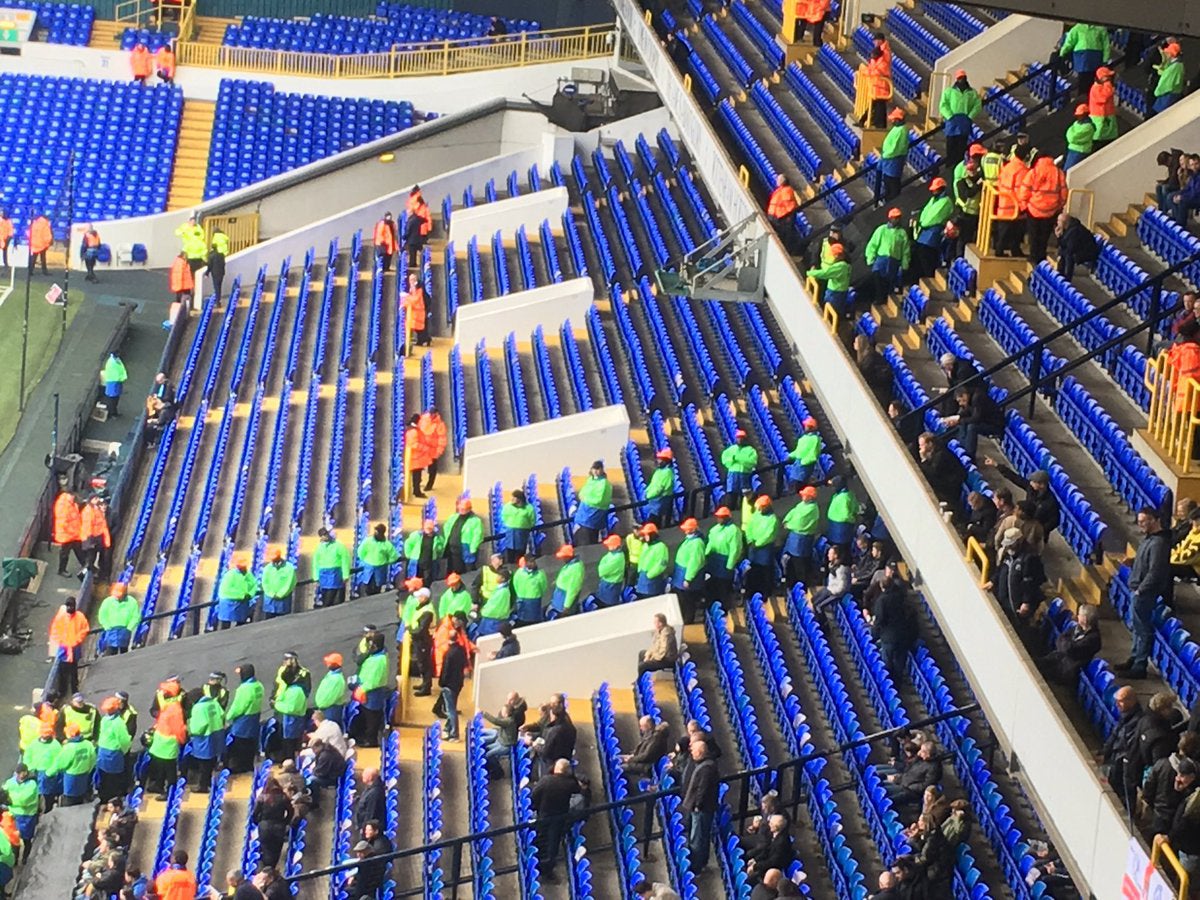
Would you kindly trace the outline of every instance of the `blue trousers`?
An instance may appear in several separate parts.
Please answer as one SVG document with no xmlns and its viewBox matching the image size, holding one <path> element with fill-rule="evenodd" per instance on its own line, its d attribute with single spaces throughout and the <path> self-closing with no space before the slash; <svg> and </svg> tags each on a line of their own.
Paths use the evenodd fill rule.
<svg viewBox="0 0 1200 900">
<path fill-rule="evenodd" d="M 690 868 L 693 873 L 698 873 L 706 867 L 708 862 L 711 848 L 711 838 L 714 814 L 710 813 L 695 811 L 690 814 L 688 841 L 688 846 L 690 858 Z"/>
<path fill-rule="evenodd" d="M 1150 656 L 1154 640 L 1154 614 L 1158 600 L 1156 596 L 1145 598 L 1135 594 L 1132 607 L 1132 638 L 1131 658 L 1134 668 L 1144 668 Z"/>
</svg>

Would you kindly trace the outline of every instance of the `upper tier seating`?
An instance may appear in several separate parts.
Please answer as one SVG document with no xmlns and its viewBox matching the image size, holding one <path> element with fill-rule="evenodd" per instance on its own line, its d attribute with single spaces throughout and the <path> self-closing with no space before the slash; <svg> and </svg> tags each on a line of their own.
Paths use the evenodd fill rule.
<svg viewBox="0 0 1200 900">
<path fill-rule="evenodd" d="M 64 238 L 68 223 L 151 214 L 165 209 L 183 101 L 181 89 L 170 86 L 145 87 L 132 83 L 5 73 L 0 76 L 0 130 L 4 135 L 0 153 L 3 187 L 0 194 L 16 225 L 16 239 L 24 242 L 31 206 L 36 214 L 44 212 L 51 220 L 57 237 Z M 74 158 L 74 213 L 67 209 L 66 180 L 72 154 Z M 153 141 L 131 143 L 130 130 L 154 136 Z"/>
<path fill-rule="evenodd" d="M 35 37 L 40 29 L 45 29 L 44 39 L 47 43 L 77 46 L 88 46 L 96 13 L 91 6 L 72 3 L 40 2 L 36 0 L 6 0 L 2 6 L 9 9 L 34 10 L 37 14 L 35 29 Z"/>
<path fill-rule="evenodd" d="M 271 83 L 225 79 L 221 83 L 212 136 L 212 144 L 205 187 L 205 199 L 223 194 L 411 127 L 414 121 L 413 105 L 408 102 L 325 97 L 277 92 Z"/>
</svg>

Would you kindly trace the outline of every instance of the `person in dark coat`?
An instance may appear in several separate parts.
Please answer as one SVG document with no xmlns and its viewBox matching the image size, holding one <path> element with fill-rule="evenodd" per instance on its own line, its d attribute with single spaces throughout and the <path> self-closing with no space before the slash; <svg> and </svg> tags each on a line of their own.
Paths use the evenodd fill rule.
<svg viewBox="0 0 1200 900">
<path fill-rule="evenodd" d="M 1029 623 L 1042 601 L 1042 585 L 1047 581 L 1041 557 L 1029 548 L 1020 529 L 1014 527 L 1006 530 L 1002 539 L 997 568 L 989 582 L 984 585 L 985 589 L 992 590 L 1007 615 L 1020 625 Z"/>
<path fill-rule="evenodd" d="M 716 761 L 708 755 L 707 745 L 703 740 L 690 739 L 688 751 L 693 764 L 687 771 L 687 776 L 682 786 L 683 794 L 679 809 L 682 814 L 688 817 L 688 845 L 690 856 L 690 870 L 697 875 L 707 866 L 710 854 L 713 823 L 717 807 L 719 786 L 719 775 Z"/>
<path fill-rule="evenodd" d="M 964 528 L 964 538 L 973 538 L 986 548 L 989 544 L 996 525 L 998 512 L 996 504 L 978 491 L 971 491 L 967 496 L 968 518 Z"/>
<path fill-rule="evenodd" d="M 292 804 L 277 781 L 271 778 L 267 782 L 255 801 L 252 818 L 258 828 L 261 851 L 260 863 L 263 868 L 273 868 L 278 864 L 294 813 Z"/>
<path fill-rule="evenodd" d="M 466 653 L 457 639 L 457 631 L 452 628 L 449 633 L 449 647 L 442 661 L 442 667 L 439 679 L 439 686 L 441 690 L 441 704 L 447 720 L 443 735 L 446 740 L 459 741 L 459 720 L 457 706 L 458 698 L 465 681 L 465 673 L 468 663 Z"/>
<path fill-rule="evenodd" d="M 569 759 L 561 758 L 554 761 L 552 773 L 539 779 L 532 789 L 531 804 L 537 816 L 535 832 L 535 843 L 539 852 L 539 870 L 542 880 L 552 884 L 558 881 L 555 871 L 569 817 L 571 797 L 584 792 L 584 788 L 572 773 Z"/>
<path fill-rule="evenodd" d="M 1069 281 L 1073 278 L 1076 264 L 1085 264 L 1094 268 L 1099 258 L 1100 251 L 1096 235 L 1088 229 L 1075 217 L 1064 211 L 1060 215 L 1056 224 L 1055 233 L 1058 240 L 1059 257 L 1057 273 Z"/>
<path fill-rule="evenodd" d="M 1055 640 L 1055 649 L 1038 661 L 1039 668 L 1052 680 L 1071 687 L 1077 686 L 1080 672 L 1097 655 L 1102 645 L 1098 622 L 1098 607 L 1084 604 L 1077 611 L 1075 619 Z"/>
<path fill-rule="evenodd" d="M 362 777 L 363 784 L 356 797 L 353 809 L 353 828 L 359 833 L 369 821 L 382 821 L 386 815 L 386 793 L 378 768 L 369 768 L 364 770 Z"/>
<path fill-rule="evenodd" d="M 945 425 L 955 428 L 953 436 L 970 459 L 974 462 L 978 449 L 979 436 L 997 437 L 1003 433 L 1005 425 L 1004 412 L 991 396 L 985 384 L 978 383 L 972 386 L 960 388 L 956 391 L 955 400 L 958 408 L 956 413 L 943 419 Z"/>
<path fill-rule="evenodd" d="M 543 729 L 539 743 L 535 743 L 534 754 L 542 763 L 543 771 L 548 770 L 559 759 L 572 759 L 574 755 L 577 731 L 574 725 L 561 708 L 551 705 L 549 712 L 549 724 Z"/>
<path fill-rule="evenodd" d="M 1048 540 L 1052 532 L 1058 528 L 1061 514 L 1061 509 L 1058 501 L 1050 487 L 1049 474 L 1044 470 L 1036 470 L 1026 479 L 1007 466 L 999 463 L 990 457 L 984 457 L 984 465 L 994 467 L 1005 478 L 1026 491 L 1026 499 L 1034 504 L 1033 518 L 1042 526 L 1044 538 Z"/>
<path fill-rule="evenodd" d="M 881 407 L 885 408 L 893 398 L 894 371 L 879 351 L 872 339 L 863 334 L 858 334 L 854 340 L 854 349 L 859 373 Z"/>
<path fill-rule="evenodd" d="M 639 740 L 633 751 L 622 758 L 625 774 L 632 776 L 643 776 L 652 774 L 659 760 L 669 752 L 670 748 L 669 726 L 665 721 L 655 724 L 650 716 L 642 716 L 639 722 Z"/>
<path fill-rule="evenodd" d="M 912 807 L 919 805 L 922 801 L 926 787 L 942 782 L 942 763 L 934 757 L 935 747 L 931 740 L 920 744 L 916 758 L 907 765 L 902 772 L 888 776 L 884 786 L 886 792 L 896 804 Z"/>
<path fill-rule="evenodd" d="M 761 842 L 749 858 L 748 872 L 753 880 L 760 880 L 763 873 L 771 869 L 786 871 L 795 860 L 796 856 L 791 834 L 788 830 L 787 821 L 782 815 L 774 814 L 767 821 L 768 833 L 765 841 Z"/>
<path fill-rule="evenodd" d="M 916 890 L 913 895 L 930 899 L 952 897 L 950 885 L 955 863 L 955 848 L 950 846 L 941 829 L 929 814 L 922 814 L 917 821 L 917 833 L 913 840 L 918 877 Z"/>
<path fill-rule="evenodd" d="M 1178 808 L 1196 788 L 1198 771 L 1193 756 L 1200 747 L 1190 746 L 1190 753 L 1183 750 L 1185 742 L 1195 746 L 1196 735 L 1184 734 L 1180 739 L 1178 751 L 1155 763 L 1143 784 L 1142 798 L 1149 811 L 1147 835 L 1166 834 L 1170 829 Z"/>
<path fill-rule="evenodd" d="M 879 643 L 883 660 L 895 679 L 905 671 L 907 656 L 915 644 L 918 636 L 918 624 L 917 613 L 909 599 L 907 586 L 899 576 L 897 562 L 891 559 L 884 567 L 881 589 L 876 596 L 869 618 L 873 635 Z"/>
<path fill-rule="evenodd" d="M 1109 784 L 1120 795 L 1128 808 L 1130 804 L 1124 793 L 1125 773 L 1136 746 L 1137 735 L 1144 711 L 1132 687 L 1126 685 L 1119 688 L 1114 695 L 1114 701 L 1118 710 L 1118 722 L 1104 743 L 1101 753 L 1101 758 Z"/>
<path fill-rule="evenodd" d="M 1141 784 L 1145 772 L 1151 769 L 1158 760 L 1168 757 L 1177 746 L 1179 729 L 1182 723 L 1182 714 L 1178 708 L 1176 695 L 1168 691 L 1159 691 L 1152 696 L 1134 734 L 1132 747 L 1129 757 L 1129 763 L 1124 767 L 1125 793 L 1131 803 L 1136 799 L 1137 789 Z"/>
<path fill-rule="evenodd" d="M 946 449 L 940 446 L 935 435 L 930 432 L 924 432 L 918 438 L 918 461 L 919 467 L 938 500 L 953 509 L 959 508 L 961 491 L 965 478 L 965 471 L 959 461 Z"/>
</svg>

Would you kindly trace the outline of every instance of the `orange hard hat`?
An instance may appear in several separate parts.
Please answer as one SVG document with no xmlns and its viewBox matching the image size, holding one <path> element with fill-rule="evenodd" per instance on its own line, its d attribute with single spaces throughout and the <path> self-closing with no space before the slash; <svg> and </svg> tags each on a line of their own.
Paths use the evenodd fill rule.
<svg viewBox="0 0 1200 900">
<path fill-rule="evenodd" d="M 763 509 L 769 506 L 771 502 L 770 498 L 766 495 L 760 495 L 755 499 L 754 505 L 756 509 Z"/>
<path fill-rule="evenodd" d="M 406 590 L 410 591 L 410 592 L 418 590 L 424 586 L 423 579 L 416 577 L 411 577 L 406 579 L 403 584 Z"/>
<path fill-rule="evenodd" d="M 610 550 L 616 550 L 621 546 L 622 542 L 621 538 L 615 534 L 610 534 L 603 540 L 603 546 Z"/>
<path fill-rule="evenodd" d="M 738 439 L 746 437 L 748 435 L 744 429 L 735 429 L 735 438 L 739 438 Z"/>
<path fill-rule="evenodd" d="M 472 503 L 470 498 L 465 497 L 460 499 L 459 500 L 457 506 L 459 512 L 462 513 L 468 512 L 472 510 Z"/>
<path fill-rule="evenodd" d="M 940 177 L 936 177 L 929 183 L 929 192 L 935 192 L 946 188 L 946 181 Z"/>
<path fill-rule="evenodd" d="M 830 244 L 829 250 L 832 256 L 841 257 L 844 253 L 844 247 L 841 243 Z"/>
<path fill-rule="evenodd" d="M 446 582 L 448 586 L 456 586 L 462 584 L 462 579 L 460 574 L 451 572 L 447 575 Z"/>
<path fill-rule="evenodd" d="M 801 424 L 805 430 L 816 430 L 818 427 L 818 422 L 813 416 L 808 416 L 803 419 Z"/>
<path fill-rule="evenodd" d="M 119 700 L 115 697 L 108 697 L 101 702 L 100 706 L 100 710 L 104 715 L 109 715 L 119 711 L 121 705 Z"/>
<path fill-rule="evenodd" d="M 714 515 L 719 518 L 727 518 L 731 516 L 731 510 L 726 506 L 721 506 L 715 511 Z"/>
<path fill-rule="evenodd" d="M 563 559 L 572 559 L 575 555 L 575 550 L 572 544 L 564 544 L 558 548 L 555 554 L 556 558 Z"/>
<path fill-rule="evenodd" d="M 1112 78 L 1116 73 L 1110 67 L 1102 66 L 1097 68 L 1095 75 L 1096 78 Z"/>
<path fill-rule="evenodd" d="M 343 664 L 343 659 L 342 654 L 335 652 L 327 653 L 322 659 L 327 668 L 340 668 Z"/>
<path fill-rule="evenodd" d="M 81 735 L 80 727 L 75 723 L 68 723 L 63 730 L 66 737 L 73 737 Z"/>
<path fill-rule="evenodd" d="M 959 69 L 955 71 L 954 76 L 956 80 L 967 77 L 967 73 L 965 69 Z"/>
<path fill-rule="evenodd" d="M 658 526 L 652 522 L 644 523 L 639 530 L 639 534 L 646 536 L 658 534 Z"/>
<path fill-rule="evenodd" d="M 894 107 L 888 114 L 888 119 L 892 121 L 903 121 L 906 115 L 904 110 L 898 107 Z"/>
<path fill-rule="evenodd" d="M 694 518 L 687 518 L 681 522 L 680 527 L 685 534 L 695 533 L 699 528 L 697 520 Z"/>
<path fill-rule="evenodd" d="M 272 561 L 276 561 L 284 559 L 284 550 L 280 547 L 274 547 L 271 551 L 271 557 Z"/>
<path fill-rule="evenodd" d="M 801 500 L 810 502 L 817 500 L 817 491 L 815 487 L 811 486 L 804 486 L 799 492 L 799 496 Z"/>
<path fill-rule="evenodd" d="M 1082 116 L 1088 114 L 1089 109 L 1087 104 L 1078 104 L 1075 109 L 1074 114 L 1076 116 Z"/>
<path fill-rule="evenodd" d="M 656 459 L 669 461 L 673 460 L 673 451 L 669 448 L 664 448 L 656 452 L 655 457 Z"/>
<path fill-rule="evenodd" d="M 968 156 L 982 156 L 986 154 L 986 149 L 981 143 L 972 143 L 969 147 L 968 152 Z"/>
<path fill-rule="evenodd" d="M 902 217 L 903 213 L 899 208 L 894 207 L 889 209 L 887 214 L 889 219 L 897 219 Z"/>
<path fill-rule="evenodd" d="M 238 554 L 234 556 L 233 561 L 234 566 L 239 569 L 246 569 L 249 565 L 249 559 L 243 554 Z"/>
<path fill-rule="evenodd" d="M 127 589 L 126 583 L 118 581 L 113 583 L 111 589 L 112 595 L 116 597 L 126 597 Z"/>
<path fill-rule="evenodd" d="M 46 723 L 42 723 L 39 729 L 39 737 L 53 737 L 55 732 L 54 724 Z"/>
<path fill-rule="evenodd" d="M 1175 42 L 1171 42 L 1164 47 L 1164 51 L 1175 58 L 1181 54 L 1181 47 L 1179 43 Z"/>
</svg>

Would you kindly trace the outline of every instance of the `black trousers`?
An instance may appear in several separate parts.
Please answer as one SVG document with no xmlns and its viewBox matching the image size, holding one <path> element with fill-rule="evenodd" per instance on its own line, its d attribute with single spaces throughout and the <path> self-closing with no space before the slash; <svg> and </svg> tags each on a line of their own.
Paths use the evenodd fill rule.
<svg viewBox="0 0 1200 900">
<path fill-rule="evenodd" d="M 46 260 L 46 251 L 44 250 L 37 253 L 33 253 L 30 259 L 30 269 L 33 269 L 35 264 L 40 260 L 42 273 L 44 275 L 48 275 L 48 272 Z"/>
<path fill-rule="evenodd" d="M 946 136 L 946 153 L 943 164 L 951 173 L 964 158 L 970 142 L 970 135 Z"/>
<path fill-rule="evenodd" d="M 884 175 L 882 178 L 884 199 L 890 200 L 898 196 L 901 192 L 901 177 Z"/>
<path fill-rule="evenodd" d="M 576 546 L 583 546 L 597 543 L 599 534 L 598 529 L 581 526 L 577 526 L 574 531 L 574 542 Z"/>
<path fill-rule="evenodd" d="M 1045 258 L 1050 239 L 1056 222 L 1056 217 L 1038 218 L 1029 216 L 1027 226 L 1027 232 L 1029 240 L 1029 260 L 1035 265 Z"/>
<path fill-rule="evenodd" d="M 439 470 L 439 460 L 435 457 L 426 469 L 426 482 L 423 491 L 428 492 L 432 490 Z"/>
<path fill-rule="evenodd" d="M 257 742 L 252 738 L 246 738 L 234 737 L 227 753 L 229 767 L 232 773 L 237 774 L 253 771 L 255 758 L 257 754 Z"/>
<path fill-rule="evenodd" d="M 824 20 L 816 23 L 811 23 L 803 19 L 797 19 L 795 37 L 796 42 L 802 40 L 808 28 L 812 28 L 812 45 L 816 47 L 822 46 L 823 42 L 823 38 Z"/>
<path fill-rule="evenodd" d="M 394 253 L 385 251 L 381 245 L 376 245 L 375 248 L 376 258 L 382 260 L 382 271 L 387 273 L 390 269 Z"/>
<path fill-rule="evenodd" d="M 410 472 L 411 486 L 411 496 L 422 499 L 425 495 L 421 489 L 421 481 L 422 469 L 414 469 Z"/>
<path fill-rule="evenodd" d="M 95 255 L 89 254 L 84 254 L 84 261 L 87 273 L 85 277 L 87 281 L 95 281 L 96 279 L 94 272 L 96 261 Z"/>
<path fill-rule="evenodd" d="M 9 239 L 0 244 L 0 254 L 2 254 L 3 266 L 8 267 L 9 265 L 8 249 L 11 243 L 11 239 Z"/>
<path fill-rule="evenodd" d="M 1017 257 L 1021 256 L 1023 239 L 1026 228 L 1026 223 L 1020 219 L 996 222 L 993 246 L 993 253 L 998 256 L 1007 255 Z"/>
<path fill-rule="evenodd" d="M 170 785 L 174 783 L 178 776 L 177 760 L 169 759 L 164 759 L 150 755 L 147 766 L 145 780 L 145 789 L 147 793 L 165 793 Z"/>
<path fill-rule="evenodd" d="M 940 262 L 940 248 L 913 242 L 912 247 L 912 261 L 913 275 L 917 278 L 933 276 Z"/>
<path fill-rule="evenodd" d="M 320 588 L 318 595 L 318 599 L 317 606 L 323 607 L 340 605 L 345 599 L 345 585 L 335 588 Z"/>
<path fill-rule="evenodd" d="M 76 661 L 67 661 L 59 658 L 58 665 L 58 696 L 63 697 L 69 697 L 78 691 L 78 666 Z"/>
<path fill-rule="evenodd" d="M 373 747 L 378 746 L 383 714 L 383 710 L 370 710 L 364 706 L 360 706 L 355 720 L 356 740 L 357 744 L 364 747 Z"/>
<path fill-rule="evenodd" d="M 277 821 L 259 822 L 259 836 L 261 852 L 260 863 L 260 870 L 277 867 L 288 832 L 288 828 L 283 822 Z"/>
<path fill-rule="evenodd" d="M 212 281 L 214 294 L 216 295 L 218 304 L 222 300 L 223 275 L 219 276 L 213 276 L 210 271 L 210 276 Z"/>
<path fill-rule="evenodd" d="M 647 672 L 671 669 L 674 668 L 675 663 L 668 660 L 645 660 L 645 655 L 646 651 L 639 651 L 638 655 L 639 659 L 638 667 L 639 675 Z M 687 621 L 685 618 L 685 625 Z"/>
<path fill-rule="evenodd" d="M 433 673 L 432 645 L 427 641 L 412 641 L 411 648 L 415 670 L 421 679 L 417 690 L 421 693 L 427 695 L 431 693 Z"/>
<path fill-rule="evenodd" d="M 128 778 L 125 771 L 118 773 L 109 773 L 101 771 L 99 777 L 98 798 L 102 804 L 114 798 L 125 794 L 128 789 Z"/>
<path fill-rule="evenodd" d="M 447 569 L 447 574 L 454 573 L 461 575 L 465 574 L 471 568 L 466 564 L 463 552 L 462 544 L 456 544 L 446 547 Z"/>
<path fill-rule="evenodd" d="M 202 257 L 200 258 L 188 258 L 187 262 L 193 276 L 194 276 L 196 272 L 207 265 L 207 259 Z"/>
<path fill-rule="evenodd" d="M 59 545 L 59 556 L 58 575 L 67 575 L 67 563 L 72 552 L 81 567 L 86 567 L 86 559 L 80 541 L 74 541 Z"/>
<path fill-rule="evenodd" d="M 212 781 L 215 759 L 202 759 L 190 756 L 186 775 L 190 782 L 194 773 L 197 777 L 195 787 L 198 792 L 205 793 L 211 790 Z"/>
<path fill-rule="evenodd" d="M 540 871 L 543 876 L 552 874 L 557 864 L 563 842 L 565 830 L 565 820 L 556 816 L 543 820 L 539 820 L 535 829 L 535 844 L 538 850 Z"/>
<path fill-rule="evenodd" d="M 694 620 L 696 612 L 702 602 L 703 596 L 701 590 L 691 589 L 682 589 L 676 588 L 676 592 L 679 602 L 684 625 L 690 624 Z M 700 575 L 692 584 L 696 584 L 704 576 Z"/>
</svg>

